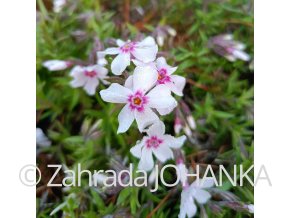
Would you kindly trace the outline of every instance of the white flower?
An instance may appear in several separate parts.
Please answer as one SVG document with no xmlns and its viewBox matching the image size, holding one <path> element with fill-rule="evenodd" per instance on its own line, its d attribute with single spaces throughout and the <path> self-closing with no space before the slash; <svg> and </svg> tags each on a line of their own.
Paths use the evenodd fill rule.
<svg viewBox="0 0 290 218">
<path fill-rule="evenodd" d="M 194 202 L 194 200 L 198 202 L 200 204 L 205 204 L 211 197 L 210 193 L 207 191 L 203 190 L 203 189 L 212 187 L 214 184 L 214 180 L 212 179 L 199 179 L 201 180 L 197 180 L 190 185 L 191 186 L 184 187 L 184 188 L 181 194 L 181 199 L 180 212 L 178 218 L 186 218 L 186 216 L 189 218 L 193 217 L 196 213 L 197 212 L 197 208 Z"/>
<path fill-rule="evenodd" d="M 153 168 L 154 164 L 153 157 L 153 153 L 157 159 L 162 163 L 169 159 L 173 159 L 173 153 L 171 149 L 176 149 L 181 147 L 185 141 L 187 137 L 183 136 L 176 138 L 170 135 L 165 134 L 165 126 L 163 122 L 159 121 L 155 123 L 146 130 L 148 136 L 143 137 L 143 139 L 133 147 L 129 150 L 135 157 L 140 158 L 140 161 L 138 167 L 141 170 L 149 171 Z"/>
<path fill-rule="evenodd" d="M 69 61 L 55 60 L 50 60 L 43 62 L 43 66 L 47 68 L 48 70 L 53 71 L 57 71 L 66 69 L 71 66 L 71 63 Z"/>
<path fill-rule="evenodd" d="M 144 63 L 138 60 L 132 60 L 136 66 L 141 68 L 149 66 L 152 70 L 153 71 L 158 75 L 157 84 L 163 84 L 168 87 L 171 91 L 177 95 L 181 96 L 183 95 L 183 91 L 186 81 L 184 77 L 177 75 L 171 75 L 176 71 L 177 67 L 172 67 L 168 65 L 164 57 L 160 57 L 154 62 Z"/>
<path fill-rule="evenodd" d="M 104 101 L 114 103 L 121 103 L 126 104 L 121 111 L 118 117 L 119 125 L 118 129 L 118 133 L 122 133 L 127 131 L 135 119 L 137 123 L 139 131 L 142 132 L 144 128 L 158 120 L 159 120 L 158 116 L 153 112 L 151 108 L 155 108 L 161 115 L 165 115 L 164 110 L 172 109 L 177 106 L 176 100 L 171 96 L 171 92 L 166 86 L 162 85 L 156 86 L 152 90 L 148 91 L 155 83 L 157 79 L 155 74 L 148 68 L 136 68 L 132 77 L 131 77 L 125 82 L 125 86 L 115 83 L 111 84 L 110 87 L 104 90 L 100 91 L 100 95 Z M 165 112 L 169 113 L 172 111 L 167 111 Z"/>
<path fill-rule="evenodd" d="M 40 128 L 36 128 L 36 144 L 40 146 L 46 147 L 51 145 L 51 142 Z"/>
<path fill-rule="evenodd" d="M 106 83 L 107 82 L 103 80 L 106 76 L 108 72 L 109 71 L 105 68 L 101 66 L 97 65 L 93 65 L 85 67 L 81 66 L 76 66 L 71 70 L 70 75 L 74 78 L 70 83 L 71 86 L 75 88 L 78 87 L 84 87 L 84 89 L 87 93 L 89 95 L 94 95 L 96 91 L 96 89 L 99 84 L 99 80 L 100 80 L 104 83 Z"/>
<path fill-rule="evenodd" d="M 155 42 L 153 38 L 149 36 L 140 42 L 133 42 L 129 41 L 125 42 L 119 39 L 117 41 L 118 48 L 107 48 L 103 53 L 111 55 L 117 55 L 114 59 L 111 65 L 111 67 L 113 74 L 117 75 L 121 75 L 122 73 L 126 68 L 126 67 L 130 65 L 130 61 L 132 56 L 139 60 L 141 60 L 146 63 L 154 61 L 156 57 L 156 55 L 158 51 L 158 47 Z"/>
<path fill-rule="evenodd" d="M 103 66 L 104 66 L 108 63 L 106 59 L 105 58 L 105 53 L 103 52 L 97 52 L 97 64 Z"/>
<path fill-rule="evenodd" d="M 65 1 L 67 0 L 54 0 L 53 3 L 53 10 L 55 13 L 59 13 L 63 8 L 67 2 Z"/>
</svg>

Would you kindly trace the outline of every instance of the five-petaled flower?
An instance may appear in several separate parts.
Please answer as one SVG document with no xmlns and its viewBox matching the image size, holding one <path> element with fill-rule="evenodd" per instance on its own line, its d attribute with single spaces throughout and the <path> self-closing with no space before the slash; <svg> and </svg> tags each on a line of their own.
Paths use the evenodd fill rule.
<svg viewBox="0 0 290 218">
<path fill-rule="evenodd" d="M 121 103 L 126 104 L 121 111 L 118 117 L 119 125 L 118 129 L 118 133 L 122 133 L 127 131 L 135 119 L 139 130 L 141 132 L 148 126 L 159 120 L 158 116 L 153 112 L 151 108 L 156 109 L 161 115 L 165 115 L 164 111 L 170 114 L 169 107 L 172 111 L 177 105 L 176 100 L 172 97 L 169 89 L 164 85 L 159 85 L 151 89 L 156 82 L 157 79 L 155 74 L 150 71 L 150 69 L 144 68 L 136 68 L 132 77 L 125 82 L 125 86 L 115 83 L 111 84 L 109 88 L 100 91 L 100 94 L 103 100 L 108 102 L 115 103 Z"/>
<path fill-rule="evenodd" d="M 210 193 L 203 189 L 210 188 L 214 185 L 214 180 L 210 178 L 205 178 L 207 179 L 199 179 L 195 181 L 189 186 L 184 187 L 182 192 L 181 195 L 181 199 L 180 212 L 178 218 L 187 218 L 185 217 L 191 218 L 196 214 L 197 210 L 197 208 L 194 202 L 195 199 L 199 204 L 205 204 L 211 197 Z"/>
<path fill-rule="evenodd" d="M 150 67 L 152 71 L 156 73 L 158 78 L 156 82 L 158 84 L 163 84 L 167 86 L 171 91 L 177 95 L 181 96 L 183 95 L 183 91 L 186 81 L 184 77 L 177 75 L 172 75 L 177 69 L 177 67 L 173 67 L 167 64 L 167 63 L 164 57 L 160 57 L 154 62 L 145 63 L 138 60 L 132 60 L 135 65 L 139 68 Z"/>
<path fill-rule="evenodd" d="M 74 78 L 70 83 L 71 86 L 76 88 L 77 87 L 84 87 L 84 89 L 87 93 L 89 95 L 94 95 L 96 91 L 96 89 L 99 84 L 99 80 L 106 84 L 106 81 L 104 81 L 108 72 L 109 71 L 105 68 L 99 65 L 94 65 L 90 66 L 85 66 L 87 67 L 81 66 L 76 66 L 71 70 L 70 75 Z"/>
<path fill-rule="evenodd" d="M 111 67 L 112 73 L 116 75 L 121 75 L 122 73 L 130 63 L 132 56 L 137 59 L 142 61 L 146 63 L 154 61 L 156 57 L 158 51 L 158 47 L 155 42 L 153 38 L 149 36 L 140 42 L 133 42 L 129 41 L 125 42 L 119 39 L 116 42 L 119 47 L 112 48 L 108 48 L 104 51 L 99 52 L 99 53 L 107 55 L 117 55 L 112 62 Z"/>
<path fill-rule="evenodd" d="M 140 170 L 151 171 L 154 165 L 153 156 L 153 153 L 157 159 L 162 163 L 169 159 L 173 159 L 173 153 L 171 149 L 177 149 L 181 147 L 184 143 L 187 137 L 183 136 L 176 138 L 172 136 L 165 133 L 165 126 L 163 122 L 157 121 L 146 130 L 148 136 L 143 137 L 143 139 L 139 142 L 133 147 L 132 147 L 130 151 L 135 157 L 140 158 L 140 161 L 138 167 Z"/>
</svg>

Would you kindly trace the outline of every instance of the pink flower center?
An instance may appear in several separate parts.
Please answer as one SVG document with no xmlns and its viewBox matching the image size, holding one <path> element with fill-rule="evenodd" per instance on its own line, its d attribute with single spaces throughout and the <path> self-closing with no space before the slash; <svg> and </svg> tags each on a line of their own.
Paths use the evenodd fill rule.
<svg viewBox="0 0 290 218">
<path fill-rule="evenodd" d="M 163 141 L 164 140 L 157 138 L 159 137 L 154 136 L 150 137 L 149 139 L 147 139 L 145 143 L 146 143 L 146 147 L 149 148 L 156 148 L 154 149 L 158 148 Z"/>
<path fill-rule="evenodd" d="M 130 43 L 127 43 L 124 45 L 120 47 L 121 51 L 124 53 L 128 53 L 134 51 L 134 50 L 136 46 L 134 45 L 137 43 L 133 42 L 128 42 Z"/>
<path fill-rule="evenodd" d="M 148 102 L 148 98 L 140 91 L 136 91 L 138 92 L 135 92 L 135 94 L 131 95 L 128 97 L 128 101 L 130 105 L 131 110 L 135 110 L 135 109 L 139 111 L 140 112 L 142 112 L 144 109 L 144 104 L 145 106 Z"/>
<path fill-rule="evenodd" d="M 167 70 L 164 68 L 160 68 L 162 69 L 158 70 L 158 83 L 160 84 L 164 84 L 170 82 L 171 82 L 171 78 L 170 77 L 167 73 Z"/>
<path fill-rule="evenodd" d="M 91 71 L 85 70 L 87 71 L 84 71 L 85 76 L 92 78 L 97 76 L 97 72 L 93 70 Z"/>
</svg>

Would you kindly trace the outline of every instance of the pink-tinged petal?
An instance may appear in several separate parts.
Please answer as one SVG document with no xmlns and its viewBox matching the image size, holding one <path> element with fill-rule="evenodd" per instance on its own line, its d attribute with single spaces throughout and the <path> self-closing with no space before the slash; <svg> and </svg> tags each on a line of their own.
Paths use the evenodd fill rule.
<svg viewBox="0 0 290 218">
<path fill-rule="evenodd" d="M 169 88 L 162 84 L 163 85 L 159 85 L 152 89 L 147 95 L 148 99 L 149 98 L 148 102 L 148 106 L 150 107 L 159 109 L 160 108 L 165 108 L 163 109 L 175 107 L 177 104 L 175 99 L 170 95 L 171 93 L 169 89 Z"/>
<path fill-rule="evenodd" d="M 195 189 L 195 191 L 193 195 L 196 200 L 199 204 L 205 204 L 211 197 L 210 193 L 204 190 L 200 189 Z"/>
<path fill-rule="evenodd" d="M 167 74 L 170 75 L 174 73 L 177 69 L 177 67 L 172 67 L 168 65 L 164 57 L 159 57 L 156 61 L 157 69 L 159 70 L 163 68 L 164 69 L 166 69 Z"/>
<path fill-rule="evenodd" d="M 157 121 L 146 130 L 147 134 L 150 136 L 159 136 L 164 135 L 165 131 L 165 126 L 163 122 L 159 120 L 160 121 Z"/>
<path fill-rule="evenodd" d="M 126 80 L 124 86 L 127 88 L 131 90 L 133 89 L 133 75 L 130 75 Z"/>
<path fill-rule="evenodd" d="M 135 118 L 134 115 L 133 111 L 130 110 L 129 104 L 126 104 L 121 111 L 118 116 L 119 126 L 117 132 L 118 133 L 123 133 L 127 131 L 133 122 Z"/>
<path fill-rule="evenodd" d="M 152 169 L 154 165 L 154 163 L 151 149 L 147 149 L 146 147 L 143 147 L 140 161 L 138 165 L 138 169 L 148 171 L 152 170 Z"/>
<path fill-rule="evenodd" d="M 159 120 L 158 116 L 148 107 L 144 107 L 144 110 L 139 112 L 140 111 L 136 110 L 134 111 L 135 115 L 135 117 L 139 131 L 142 132 L 148 126 L 152 124 L 158 120 Z"/>
<path fill-rule="evenodd" d="M 120 53 L 120 49 L 118 48 L 107 48 L 106 50 L 102 51 L 104 54 L 109 55 L 115 55 Z"/>
<path fill-rule="evenodd" d="M 83 74 L 84 68 L 80 66 L 75 66 L 75 68 L 74 66 L 70 72 L 70 76 L 74 77 L 79 75 L 82 74 Z"/>
<path fill-rule="evenodd" d="M 117 55 L 112 62 L 111 67 L 112 73 L 116 75 L 121 75 L 122 73 L 126 68 L 126 67 L 130 65 L 130 53 L 121 53 Z"/>
<path fill-rule="evenodd" d="M 164 135 L 163 138 L 166 144 L 170 147 L 176 149 L 181 148 L 186 140 L 186 136 L 183 136 L 185 135 L 176 138 L 170 135 Z"/>
<path fill-rule="evenodd" d="M 144 140 L 144 139 L 140 141 L 142 142 L 137 143 L 135 146 L 130 149 L 131 154 L 136 157 L 139 158 L 141 158 L 142 150 L 142 149 L 144 146 Z"/>
<path fill-rule="evenodd" d="M 153 70 L 151 67 L 147 66 L 145 67 L 136 67 L 134 71 L 133 78 L 133 90 L 136 91 L 141 91 L 145 93 L 146 92 L 155 85 L 156 82 L 158 77 L 157 71 Z"/>
<path fill-rule="evenodd" d="M 88 95 L 94 95 L 96 91 L 96 89 L 99 84 L 99 83 L 98 79 L 94 78 L 89 78 L 84 86 L 84 90 L 86 91 Z"/>
<path fill-rule="evenodd" d="M 112 83 L 107 89 L 103 90 L 100 91 L 101 98 L 105 101 L 107 102 L 116 103 L 127 103 L 128 96 L 133 93 L 132 92 L 131 90 L 116 83 Z"/>
<path fill-rule="evenodd" d="M 177 105 L 177 101 L 176 103 L 171 105 L 170 107 L 166 108 L 156 108 L 156 110 L 157 110 L 159 114 L 163 116 L 171 113 Z"/>
<path fill-rule="evenodd" d="M 171 150 L 165 142 L 164 142 L 160 144 L 157 148 L 153 149 L 152 150 L 154 154 L 159 161 L 163 163 L 167 160 L 169 159 L 173 159 L 174 158 L 172 150 Z"/>
<path fill-rule="evenodd" d="M 138 43 L 137 44 L 138 47 L 150 47 L 156 45 L 156 43 L 153 37 L 149 36 L 147 37 L 140 42 Z"/>
<path fill-rule="evenodd" d="M 120 47 L 126 44 L 126 42 L 120 39 L 117 39 L 116 42 L 116 44 Z"/>
</svg>

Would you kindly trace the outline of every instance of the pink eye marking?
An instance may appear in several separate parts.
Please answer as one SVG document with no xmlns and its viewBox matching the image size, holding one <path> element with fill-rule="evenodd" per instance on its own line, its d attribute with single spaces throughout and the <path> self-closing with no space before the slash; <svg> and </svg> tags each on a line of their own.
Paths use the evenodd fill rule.
<svg viewBox="0 0 290 218">
<path fill-rule="evenodd" d="M 133 42 L 128 42 L 130 43 L 127 43 L 124 45 L 120 47 L 121 51 L 124 53 L 126 53 L 134 51 L 134 50 L 136 46 L 134 45 L 137 43 Z"/>
<path fill-rule="evenodd" d="M 156 137 L 157 136 L 152 136 L 151 138 L 147 139 L 145 143 L 146 143 L 146 147 L 149 148 L 155 148 L 155 149 L 159 147 L 162 142 L 163 144 L 163 140 Z"/>
<path fill-rule="evenodd" d="M 158 70 L 158 81 L 156 81 L 160 84 L 164 84 L 170 82 L 171 82 L 171 78 L 170 77 L 167 73 L 167 70 L 164 68 L 160 68 L 162 69 Z"/>
<path fill-rule="evenodd" d="M 140 91 L 136 91 L 138 92 L 135 92 L 135 94 L 129 96 L 128 98 L 128 102 L 130 105 L 131 110 L 135 110 L 135 109 L 139 111 L 140 112 L 142 112 L 144 109 L 144 104 L 145 106 L 148 102 L 148 98 Z"/>
<path fill-rule="evenodd" d="M 97 72 L 93 70 L 91 71 L 86 71 L 88 70 L 84 71 L 85 76 L 92 78 L 96 76 L 97 76 Z"/>
</svg>

